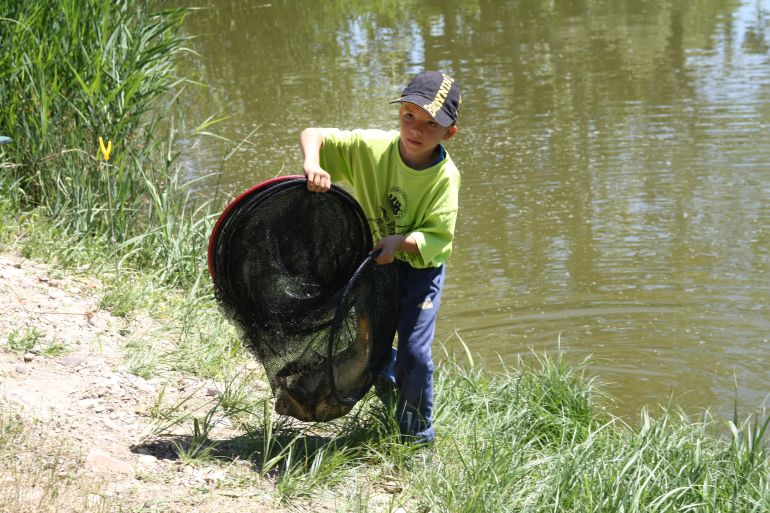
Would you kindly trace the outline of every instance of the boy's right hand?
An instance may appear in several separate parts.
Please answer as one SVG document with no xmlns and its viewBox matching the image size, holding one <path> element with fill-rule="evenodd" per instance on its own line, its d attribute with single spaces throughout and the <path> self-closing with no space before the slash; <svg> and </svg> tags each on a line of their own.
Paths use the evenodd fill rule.
<svg viewBox="0 0 770 513">
<path fill-rule="evenodd" d="M 306 163 L 304 167 L 304 173 L 307 179 L 307 187 L 310 192 L 328 192 L 330 189 L 332 184 L 330 175 L 318 165 L 310 164 Z"/>
</svg>

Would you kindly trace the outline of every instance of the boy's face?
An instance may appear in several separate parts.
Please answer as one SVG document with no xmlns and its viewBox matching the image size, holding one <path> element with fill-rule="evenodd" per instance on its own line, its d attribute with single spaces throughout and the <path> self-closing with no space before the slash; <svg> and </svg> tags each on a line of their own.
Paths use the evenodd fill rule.
<svg viewBox="0 0 770 513">
<path fill-rule="evenodd" d="M 450 139 L 457 131 L 457 125 L 445 128 L 440 126 L 429 114 L 415 104 L 404 102 L 400 104 L 399 115 L 399 124 L 401 139 L 400 144 L 401 154 L 406 163 L 413 167 L 419 167 L 431 164 L 435 160 L 434 153 L 436 148 L 440 142 Z"/>
</svg>

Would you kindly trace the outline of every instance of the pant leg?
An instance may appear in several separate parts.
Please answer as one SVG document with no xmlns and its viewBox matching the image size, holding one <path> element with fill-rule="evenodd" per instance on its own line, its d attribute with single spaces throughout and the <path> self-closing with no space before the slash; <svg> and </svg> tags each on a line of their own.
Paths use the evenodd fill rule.
<svg viewBox="0 0 770 513">
<path fill-rule="evenodd" d="M 401 283 L 400 313 L 397 330 L 399 340 L 394 371 L 399 398 L 396 412 L 402 434 L 418 443 L 431 442 L 435 437 L 432 414 L 433 408 L 433 378 L 434 366 L 432 358 L 432 344 L 435 333 L 435 323 L 439 306 L 445 273 L 444 265 L 437 268 L 417 269 L 398 261 Z"/>
</svg>

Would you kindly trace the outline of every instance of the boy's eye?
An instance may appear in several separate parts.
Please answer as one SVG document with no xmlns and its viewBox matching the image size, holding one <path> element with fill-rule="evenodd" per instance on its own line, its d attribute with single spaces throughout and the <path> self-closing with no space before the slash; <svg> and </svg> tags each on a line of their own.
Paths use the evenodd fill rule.
<svg viewBox="0 0 770 513">
<path fill-rule="evenodd" d="M 430 121 L 427 123 L 430 128 L 437 128 L 438 126 L 438 124 L 434 121 Z"/>
<path fill-rule="evenodd" d="M 404 114 L 404 118 L 408 120 L 410 120 L 414 117 L 412 113 L 407 112 L 407 113 Z"/>
</svg>

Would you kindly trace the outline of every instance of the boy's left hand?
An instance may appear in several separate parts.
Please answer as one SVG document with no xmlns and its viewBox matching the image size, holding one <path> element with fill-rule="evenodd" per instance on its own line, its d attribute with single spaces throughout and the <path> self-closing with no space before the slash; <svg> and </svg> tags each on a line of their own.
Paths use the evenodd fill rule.
<svg viewBox="0 0 770 513">
<path fill-rule="evenodd" d="M 382 239 L 375 247 L 372 251 L 381 250 L 381 253 L 375 258 L 375 262 L 379 265 L 389 264 L 393 262 L 396 253 L 402 249 L 402 244 L 406 238 L 401 235 L 392 235 Z"/>
</svg>

